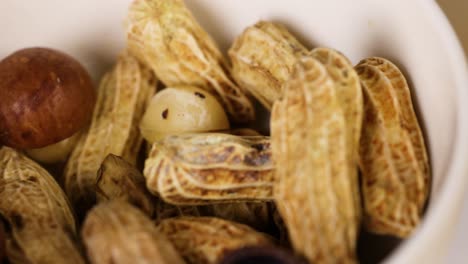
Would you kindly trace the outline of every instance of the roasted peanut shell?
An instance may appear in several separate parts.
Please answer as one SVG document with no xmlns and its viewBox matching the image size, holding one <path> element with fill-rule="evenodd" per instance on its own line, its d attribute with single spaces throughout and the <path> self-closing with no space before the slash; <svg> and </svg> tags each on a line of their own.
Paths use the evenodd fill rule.
<svg viewBox="0 0 468 264">
<path fill-rule="evenodd" d="M 145 179 L 139 170 L 122 158 L 109 153 L 99 168 L 97 175 L 97 198 L 99 202 L 118 199 L 129 202 L 143 211 L 150 217 L 154 215 L 155 210 L 154 206 L 156 199 L 146 188 Z"/>
<path fill-rule="evenodd" d="M 133 57 L 127 53 L 123 53 L 119 58 L 114 68 L 103 77 L 98 92 L 98 97 L 90 127 L 86 134 L 81 138 L 69 159 L 64 172 L 65 190 L 80 217 L 95 201 L 95 188 L 97 171 L 107 155 L 111 153 L 122 157 L 131 164 L 135 164 L 140 147 L 143 140 L 140 134 L 138 126 L 146 104 L 154 93 L 156 88 L 156 81 L 150 69 L 144 67 Z"/>
<path fill-rule="evenodd" d="M 247 28 L 234 42 L 228 53 L 232 63 L 232 68 L 231 73 L 233 77 L 240 86 L 248 91 L 268 109 L 271 109 L 273 102 L 281 96 L 282 85 L 288 80 L 292 72 L 294 64 L 296 63 L 298 58 L 306 54 L 307 50 L 283 25 L 265 21 L 261 21 Z"/>
<path fill-rule="evenodd" d="M 345 115 L 341 105 L 332 79 L 322 63 L 310 56 L 300 58 L 296 65 L 290 80 L 285 84 L 283 98 L 274 104 L 271 117 L 272 151 L 276 169 L 274 192 L 276 204 L 288 230 L 293 247 L 299 254 L 304 255 L 311 263 L 354 263 L 357 231 L 359 225 L 356 221 L 354 184 L 349 172 Z"/>
<path fill-rule="evenodd" d="M 78 250 L 74 216 L 67 198 L 59 186 L 48 172 L 26 156 L 8 147 L 2 147 L 0 151 L 0 219 L 5 220 L 9 227 L 6 236 L 6 253 L 10 263 L 86 263 Z"/>
<path fill-rule="evenodd" d="M 159 224 L 157 228 L 160 233 L 166 235 L 177 250 L 188 263 L 197 264 L 217 264 L 224 256 L 226 252 L 247 246 L 262 245 L 270 245 L 273 243 L 271 238 L 267 235 L 256 231 L 244 225 L 211 217 L 181 217 L 177 218 L 172 218 L 164 220 Z"/>
<path fill-rule="evenodd" d="M 129 263 L 145 263 L 178 264 L 185 263 L 165 236 L 157 231 L 155 226 L 150 219 L 139 210 L 123 200 L 113 200 L 115 201 L 104 202 L 97 205 L 89 212 L 83 225 L 81 234 L 91 263 L 95 264 L 120 263 L 124 264 Z"/>
<path fill-rule="evenodd" d="M 427 200 L 430 186 L 430 176 L 428 159 L 423 137 L 417 118 L 414 111 L 409 88 L 404 76 L 394 64 L 385 59 L 373 57 L 363 60 L 355 67 L 362 81 L 364 96 L 364 120 L 359 152 L 362 175 L 362 185 L 365 215 L 365 225 L 368 230 L 375 233 L 406 237 L 411 234 L 420 221 L 424 206 Z"/>
<path fill-rule="evenodd" d="M 273 165 L 271 159 L 271 155 L 269 138 L 260 136 L 248 137 L 240 137 L 226 134 L 210 133 L 204 134 L 189 134 L 169 136 L 153 144 L 151 152 L 145 163 L 144 174 L 146 178 L 148 189 L 162 198 L 168 203 L 184 205 L 196 205 L 245 200 L 272 200 Z"/>
<path fill-rule="evenodd" d="M 127 38 L 128 46 L 132 53 L 152 68 L 158 77 L 166 86 L 193 85 L 205 89 L 209 92 L 217 95 L 231 117 L 235 122 L 246 122 L 254 119 L 254 108 L 251 102 L 239 87 L 228 76 L 226 63 L 221 53 L 213 40 L 201 27 L 187 8 L 182 0 L 141 0 L 132 2 L 127 21 Z"/>
<path fill-rule="evenodd" d="M 353 190 L 355 220 L 358 224 L 361 220 L 362 216 L 359 182 L 358 177 L 358 159 L 359 143 L 363 118 L 363 105 L 362 90 L 359 77 L 350 61 L 344 55 L 337 51 L 329 48 L 316 48 L 311 51 L 311 56 L 321 62 L 325 67 L 334 85 L 336 95 L 338 102 L 342 109 L 345 117 L 346 132 L 347 136 L 346 140 L 347 162 L 349 162 L 349 175 Z M 349 234 L 352 236 L 356 234 Z"/>
</svg>

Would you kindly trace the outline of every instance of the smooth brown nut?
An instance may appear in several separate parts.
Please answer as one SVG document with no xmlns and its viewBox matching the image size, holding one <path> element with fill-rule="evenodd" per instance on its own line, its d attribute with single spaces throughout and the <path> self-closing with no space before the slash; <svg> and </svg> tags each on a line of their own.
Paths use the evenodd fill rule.
<svg viewBox="0 0 468 264">
<path fill-rule="evenodd" d="M 97 197 L 98 202 L 101 202 L 111 200 L 120 200 L 127 201 L 141 210 L 151 218 L 154 214 L 155 210 L 154 206 L 156 198 L 151 195 L 146 188 L 145 179 L 139 170 L 122 158 L 112 154 L 109 154 L 104 160 L 97 173 L 97 181 L 96 185 Z"/>
<path fill-rule="evenodd" d="M 292 72 L 294 66 L 298 58 L 306 54 L 307 50 L 283 25 L 266 21 L 261 21 L 247 28 L 241 35 L 237 37 L 228 53 L 232 63 L 231 73 L 233 77 L 240 86 L 248 91 L 268 109 L 271 109 L 273 102 L 281 96 L 283 83 L 288 80 Z"/>
<path fill-rule="evenodd" d="M 396 66 L 386 59 L 373 57 L 363 60 L 355 67 L 362 81 L 364 96 L 364 120 L 359 152 L 362 175 L 362 185 L 365 215 L 365 226 L 370 232 L 405 237 L 409 236 L 420 222 L 424 207 L 428 198 L 431 180 L 427 152 L 420 126 L 414 111 L 409 88 L 404 76 Z"/>
<path fill-rule="evenodd" d="M 276 169 L 274 191 L 275 202 L 288 230 L 293 247 L 298 254 L 303 255 L 312 263 L 354 263 L 356 241 L 359 224 L 356 220 L 355 203 L 354 180 L 350 175 L 350 163 L 348 159 L 345 115 L 337 95 L 337 90 L 325 66 L 309 54 L 299 59 L 289 80 L 285 85 L 283 98 L 275 103 L 272 110 L 271 125 L 272 151 Z"/>
<path fill-rule="evenodd" d="M 143 62 L 152 68 L 158 77 L 166 86 L 171 87 L 183 85 L 191 85 L 199 87 L 219 97 L 220 101 L 234 122 L 243 123 L 254 120 L 255 116 L 253 104 L 240 88 L 228 76 L 227 64 L 213 39 L 201 27 L 187 8 L 182 0 L 138 0 L 131 4 L 127 20 L 127 42 L 129 50 Z"/>
<path fill-rule="evenodd" d="M 125 52 L 119 57 L 113 69 L 106 74 L 101 81 L 98 93 L 98 97 L 91 124 L 87 132 L 81 138 L 71 155 L 65 167 L 64 174 L 65 190 L 73 205 L 80 219 L 82 219 L 86 211 L 94 204 L 96 199 L 95 186 L 97 177 L 96 173 L 106 156 L 111 153 L 120 156 L 130 163 L 135 164 L 143 140 L 138 127 L 147 104 L 154 93 L 156 88 L 156 80 L 150 69 L 142 65 L 132 56 Z"/>
<path fill-rule="evenodd" d="M 226 202 L 255 200 L 256 201 L 268 201 L 272 199 L 273 171 L 269 138 L 261 136 L 243 137 L 218 133 L 205 133 L 201 134 L 188 134 L 169 136 L 153 144 L 151 152 L 145 163 L 144 175 L 146 179 L 148 189 L 153 193 L 158 195 L 168 203 L 183 205 L 199 205 Z"/>
<path fill-rule="evenodd" d="M 85 263 L 78 248 L 74 217 L 67 198 L 59 186 L 48 172 L 33 161 L 11 148 L 3 147 L 0 151 L 0 219 L 4 219 L 8 225 L 6 251 L 10 263 Z"/>
<path fill-rule="evenodd" d="M 180 217 L 178 218 L 172 218 L 161 221 L 157 228 L 159 232 L 167 236 L 176 249 L 188 263 L 197 264 L 217 264 L 224 256 L 226 252 L 247 246 L 264 245 L 273 245 L 272 238 L 265 234 L 256 231 L 247 226 L 240 224 L 212 217 Z"/>
<path fill-rule="evenodd" d="M 112 263 L 116 264 L 139 263 L 181 264 L 185 263 L 165 235 L 157 231 L 155 226 L 148 217 L 139 210 L 122 200 L 116 200 L 108 202 L 104 202 L 97 205 L 89 212 L 83 225 L 81 233 L 90 262 L 94 264 L 103 264 Z"/>
<path fill-rule="evenodd" d="M 0 61 L 0 144 L 22 149 L 43 147 L 60 141 L 71 136 L 79 130 L 86 126 L 91 117 L 95 100 L 95 90 L 90 76 L 80 63 L 70 56 L 59 51 L 46 48 L 28 48 L 17 51 Z"/>
</svg>

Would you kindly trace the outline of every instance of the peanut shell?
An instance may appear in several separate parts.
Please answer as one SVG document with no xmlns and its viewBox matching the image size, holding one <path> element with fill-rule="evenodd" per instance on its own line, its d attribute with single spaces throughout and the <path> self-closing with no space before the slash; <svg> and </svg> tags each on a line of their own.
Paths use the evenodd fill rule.
<svg viewBox="0 0 468 264">
<path fill-rule="evenodd" d="M 349 170 L 347 135 L 345 117 L 334 83 L 323 64 L 310 55 L 301 58 L 296 65 L 291 78 L 285 85 L 283 98 L 274 104 L 271 117 L 272 148 L 273 158 L 276 166 L 274 193 L 276 204 L 288 230 L 293 247 L 299 254 L 303 255 L 312 263 L 354 263 L 357 232 L 359 225 L 356 221 L 354 183 Z"/>
<path fill-rule="evenodd" d="M 109 153 L 123 157 L 128 163 L 135 164 L 143 140 L 140 134 L 138 126 L 144 110 L 147 103 L 154 93 L 156 88 L 156 81 L 150 69 L 144 67 L 132 56 L 124 52 L 119 58 L 114 68 L 103 77 L 98 92 L 98 96 L 90 128 L 80 140 L 71 155 L 64 170 L 65 190 L 80 217 L 84 216 L 86 210 L 94 204 L 96 199 L 95 188 L 98 168 Z"/>
<path fill-rule="evenodd" d="M 6 233 L 6 254 L 10 263 L 85 263 L 78 247 L 74 216 L 66 196 L 50 174 L 39 165 L 14 149 L 3 147 L 0 151 L 0 219 L 4 219 L 9 227 Z"/>
<path fill-rule="evenodd" d="M 150 194 L 146 188 L 145 179 L 141 172 L 122 158 L 109 153 L 109 155 L 104 160 L 98 171 L 97 182 L 97 196 L 98 202 L 120 199 L 128 202 L 139 208 L 149 216 L 153 216 L 155 211 L 154 205 L 156 198 Z"/>
<path fill-rule="evenodd" d="M 246 137 L 240 137 L 226 134 L 210 133 L 202 134 L 189 134 L 169 136 L 155 143 L 148 158 L 145 162 L 144 174 L 147 181 L 147 187 L 152 193 L 157 194 L 168 203 L 183 205 L 200 205 L 221 202 L 230 202 L 244 200 L 272 200 L 273 166 L 271 159 L 271 155 L 269 138 L 260 136 Z"/>
<path fill-rule="evenodd" d="M 373 57 L 363 60 L 355 67 L 362 81 L 364 96 L 364 120 L 359 152 L 362 175 L 362 185 L 365 215 L 365 226 L 370 232 L 405 237 L 409 236 L 420 222 L 424 207 L 428 197 L 430 185 L 429 163 L 422 133 L 414 111 L 409 88 L 404 76 L 396 66 L 386 59 Z"/>
<path fill-rule="evenodd" d="M 161 81 L 167 86 L 192 85 L 202 88 L 213 94 L 217 95 L 231 118 L 236 122 L 246 122 L 254 119 L 254 107 L 246 95 L 228 76 L 227 64 L 213 39 L 201 27 L 187 8 L 182 0 L 138 0 L 131 4 L 126 24 L 128 46 L 131 52 L 147 65 L 151 67 Z"/>
<path fill-rule="evenodd" d="M 113 200 L 115 201 L 104 202 L 97 205 L 88 213 L 81 232 L 84 243 L 91 263 L 95 264 L 120 263 L 124 264 L 129 263 L 141 263 L 180 264 L 185 263 L 164 234 L 159 233 L 154 225 L 149 218 L 139 210 L 122 200 Z"/>
<path fill-rule="evenodd" d="M 231 73 L 233 77 L 240 86 L 248 91 L 268 109 L 271 109 L 273 102 L 281 97 L 282 86 L 289 78 L 292 72 L 294 64 L 296 63 L 298 58 L 306 54 L 307 50 L 283 25 L 266 21 L 260 21 L 244 30 L 242 34 L 236 38 L 228 53 L 232 63 L 232 68 Z"/>
</svg>

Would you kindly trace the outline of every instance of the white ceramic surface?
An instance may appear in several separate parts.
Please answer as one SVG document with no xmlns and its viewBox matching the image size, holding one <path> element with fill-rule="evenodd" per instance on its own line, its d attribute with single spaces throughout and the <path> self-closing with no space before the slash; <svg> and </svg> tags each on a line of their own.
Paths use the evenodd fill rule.
<svg viewBox="0 0 468 264">
<path fill-rule="evenodd" d="M 409 77 L 420 118 L 424 123 L 434 179 L 430 204 L 423 223 L 414 235 L 394 252 L 386 261 L 390 263 L 437 263 L 443 257 L 445 246 L 450 238 L 458 212 L 463 192 L 467 182 L 468 134 L 468 84 L 467 69 L 462 50 L 449 24 L 435 3 L 428 0 L 355 0 L 351 1 L 335 0 L 250 0 L 246 1 L 232 0 L 186 0 L 202 25 L 214 36 L 224 51 L 242 29 L 260 19 L 271 20 L 284 23 L 309 47 L 326 46 L 342 50 L 355 64 L 362 58 L 375 55 L 390 58 L 402 67 Z M 48 46 L 63 50 L 78 58 L 91 72 L 96 80 L 111 64 L 124 45 L 124 36 L 122 24 L 130 0 L 82 0 L 78 1 L 46 0 L 37 1 L 25 0 L 0 0 L 0 58 L 22 47 L 35 46 Z"/>
</svg>

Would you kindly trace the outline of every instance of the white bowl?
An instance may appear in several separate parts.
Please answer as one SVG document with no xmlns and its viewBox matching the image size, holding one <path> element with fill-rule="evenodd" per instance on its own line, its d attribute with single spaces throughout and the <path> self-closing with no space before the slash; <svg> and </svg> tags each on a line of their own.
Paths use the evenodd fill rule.
<svg viewBox="0 0 468 264">
<path fill-rule="evenodd" d="M 395 0 L 391 1 L 361 0 L 348 1 L 336 0 L 318 1 L 296 0 L 250 0 L 246 1 L 230 0 L 187 0 L 187 3 L 201 23 L 214 37 L 224 51 L 243 28 L 261 19 L 283 22 L 309 47 L 322 46 L 332 47 L 342 51 L 355 63 L 362 58 L 375 55 L 386 57 L 396 62 L 408 75 L 420 118 L 423 124 L 430 153 L 433 177 L 432 190 L 429 207 L 420 228 L 387 259 L 387 263 L 432 263 L 440 261 L 451 236 L 467 181 L 468 137 L 468 82 L 467 69 L 463 53 L 452 29 L 435 2 L 427 0 Z M 0 5 L 0 30 L 2 38 L 0 46 L 0 58 L 20 48 L 34 46 L 48 46 L 63 50 L 78 58 L 91 72 L 96 80 L 112 63 L 116 55 L 124 46 L 123 20 L 130 0 L 91 0 L 71 1 L 49 0 L 34 1 L 26 0 L 1 0 Z"/>
</svg>

